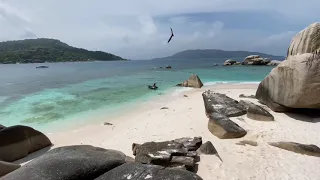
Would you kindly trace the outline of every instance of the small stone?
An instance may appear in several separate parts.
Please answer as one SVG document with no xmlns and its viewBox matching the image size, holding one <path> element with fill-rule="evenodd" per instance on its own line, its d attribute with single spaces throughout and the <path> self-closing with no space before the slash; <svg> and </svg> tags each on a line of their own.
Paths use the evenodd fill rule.
<svg viewBox="0 0 320 180">
<path fill-rule="evenodd" d="M 160 110 L 170 109 L 168 107 L 162 107 Z"/>
<path fill-rule="evenodd" d="M 259 144 L 255 141 L 247 140 L 241 140 L 243 141 L 239 141 L 239 142 L 235 144 L 240 145 L 246 146 L 245 145 L 257 146 Z"/>
<path fill-rule="evenodd" d="M 196 151 L 200 154 L 212 155 L 217 154 L 217 151 L 213 145 L 210 141 L 205 142 L 207 143 L 202 144 L 198 150 Z"/>
<path fill-rule="evenodd" d="M 113 125 L 113 124 L 108 122 L 104 122 L 104 125 Z"/>
</svg>

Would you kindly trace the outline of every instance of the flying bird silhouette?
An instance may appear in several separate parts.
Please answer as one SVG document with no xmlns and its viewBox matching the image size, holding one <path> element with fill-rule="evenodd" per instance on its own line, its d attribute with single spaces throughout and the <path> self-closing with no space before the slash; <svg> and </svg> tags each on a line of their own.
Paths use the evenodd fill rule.
<svg viewBox="0 0 320 180">
<path fill-rule="evenodd" d="M 172 28 L 170 28 L 171 30 L 171 35 L 168 41 L 168 43 L 169 43 L 174 35 L 173 32 Z"/>
</svg>

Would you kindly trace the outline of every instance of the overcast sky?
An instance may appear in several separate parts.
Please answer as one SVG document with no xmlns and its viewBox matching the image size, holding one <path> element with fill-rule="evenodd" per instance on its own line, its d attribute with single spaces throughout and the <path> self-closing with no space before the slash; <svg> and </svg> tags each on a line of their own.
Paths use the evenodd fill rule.
<svg viewBox="0 0 320 180">
<path fill-rule="evenodd" d="M 291 39 L 295 34 L 314 22 L 320 21 L 320 0 L 160 0 L 56 0 L 0 0 L 0 41 L 30 38 L 55 38 L 74 46 L 94 50 L 100 50 L 116 54 L 125 58 L 136 59 L 146 59 L 150 58 L 168 56 L 180 51 L 190 49 L 205 49 L 244 50 L 257 51 L 279 55 L 285 55 Z M 170 27 L 173 28 L 175 36 L 170 44 L 166 43 L 170 35 Z"/>
</svg>

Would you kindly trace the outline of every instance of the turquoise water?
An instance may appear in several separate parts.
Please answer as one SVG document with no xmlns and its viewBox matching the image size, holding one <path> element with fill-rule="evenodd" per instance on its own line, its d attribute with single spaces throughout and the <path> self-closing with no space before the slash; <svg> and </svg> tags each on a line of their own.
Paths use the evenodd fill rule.
<svg viewBox="0 0 320 180">
<path fill-rule="evenodd" d="M 189 61 L 179 60 L 155 61 L 104 62 L 64 63 L 48 64 L 49 69 L 36 69 L 37 64 L 3 65 L 0 66 L 0 124 L 7 126 L 19 124 L 28 125 L 44 131 L 48 131 L 62 126 L 66 123 L 76 124 L 93 122 L 95 119 L 89 116 L 97 112 L 110 116 L 121 113 L 126 113 L 127 108 L 132 108 L 141 102 L 145 101 L 154 96 L 160 96 L 172 90 L 178 89 L 175 85 L 187 79 L 192 73 L 196 73 L 205 84 L 211 84 L 219 82 L 256 82 L 260 81 L 271 71 L 272 67 L 263 66 L 233 66 L 229 67 L 217 66 L 211 66 L 215 63 L 223 63 L 223 59 L 204 59 L 200 60 Z M 147 85 L 154 83 L 155 81 L 159 87 L 159 91 L 148 90 Z M 173 69 L 161 69 L 158 67 L 168 65 L 169 63 Z"/>
</svg>

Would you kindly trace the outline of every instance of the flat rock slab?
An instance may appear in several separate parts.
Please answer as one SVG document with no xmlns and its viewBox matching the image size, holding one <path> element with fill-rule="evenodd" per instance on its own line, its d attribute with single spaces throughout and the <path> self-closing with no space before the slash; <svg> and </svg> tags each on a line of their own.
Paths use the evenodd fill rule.
<svg viewBox="0 0 320 180">
<path fill-rule="evenodd" d="M 21 165 L 8 162 L 0 161 L 0 177 L 5 175 L 21 167 Z"/>
<path fill-rule="evenodd" d="M 16 125 L 17 126 L 6 127 L 0 130 L 0 160 L 10 162 L 23 158 L 29 154 L 38 150 L 42 149 L 51 145 L 52 144 L 48 137 L 46 136 L 42 133 L 28 126 Z"/>
<path fill-rule="evenodd" d="M 167 167 L 171 167 L 184 165 L 188 167 L 193 167 L 195 163 L 194 159 L 197 155 L 196 151 L 202 144 L 202 137 L 197 137 L 191 138 L 185 137 L 169 141 L 159 142 L 147 142 L 140 145 L 140 144 L 133 143 L 132 147 L 133 153 L 135 156 L 135 161 L 138 162 L 148 164 L 161 165 Z"/>
<path fill-rule="evenodd" d="M 134 163 L 126 163 L 106 173 L 95 179 L 96 180 L 201 180 L 203 179 L 196 174 L 195 173 L 180 169 L 174 168 L 166 168 L 161 166 L 155 165 L 146 164 Z"/>
<path fill-rule="evenodd" d="M 320 157 L 320 149 L 318 146 L 311 144 L 303 144 L 292 142 L 269 142 L 268 144 L 272 146 L 287 150 L 293 152 L 301 154 L 304 154 L 309 156 L 313 156 Z"/>
<path fill-rule="evenodd" d="M 215 112 L 219 113 L 228 117 L 235 117 L 240 116 L 246 114 L 246 111 L 244 106 L 237 101 L 225 95 L 226 94 L 215 93 L 209 90 L 207 91 L 206 91 L 202 94 L 206 111 L 206 113 L 210 113 Z"/>
<path fill-rule="evenodd" d="M 125 163 L 126 155 L 121 152 L 113 150 L 108 150 L 92 146 L 86 145 L 80 145 L 76 146 L 69 146 L 61 147 L 54 149 L 39 157 L 35 159 L 29 163 L 10 173 L 3 177 L 1 180 L 87 180 L 94 179 L 98 177 L 104 173 L 112 169 Z"/>
</svg>

